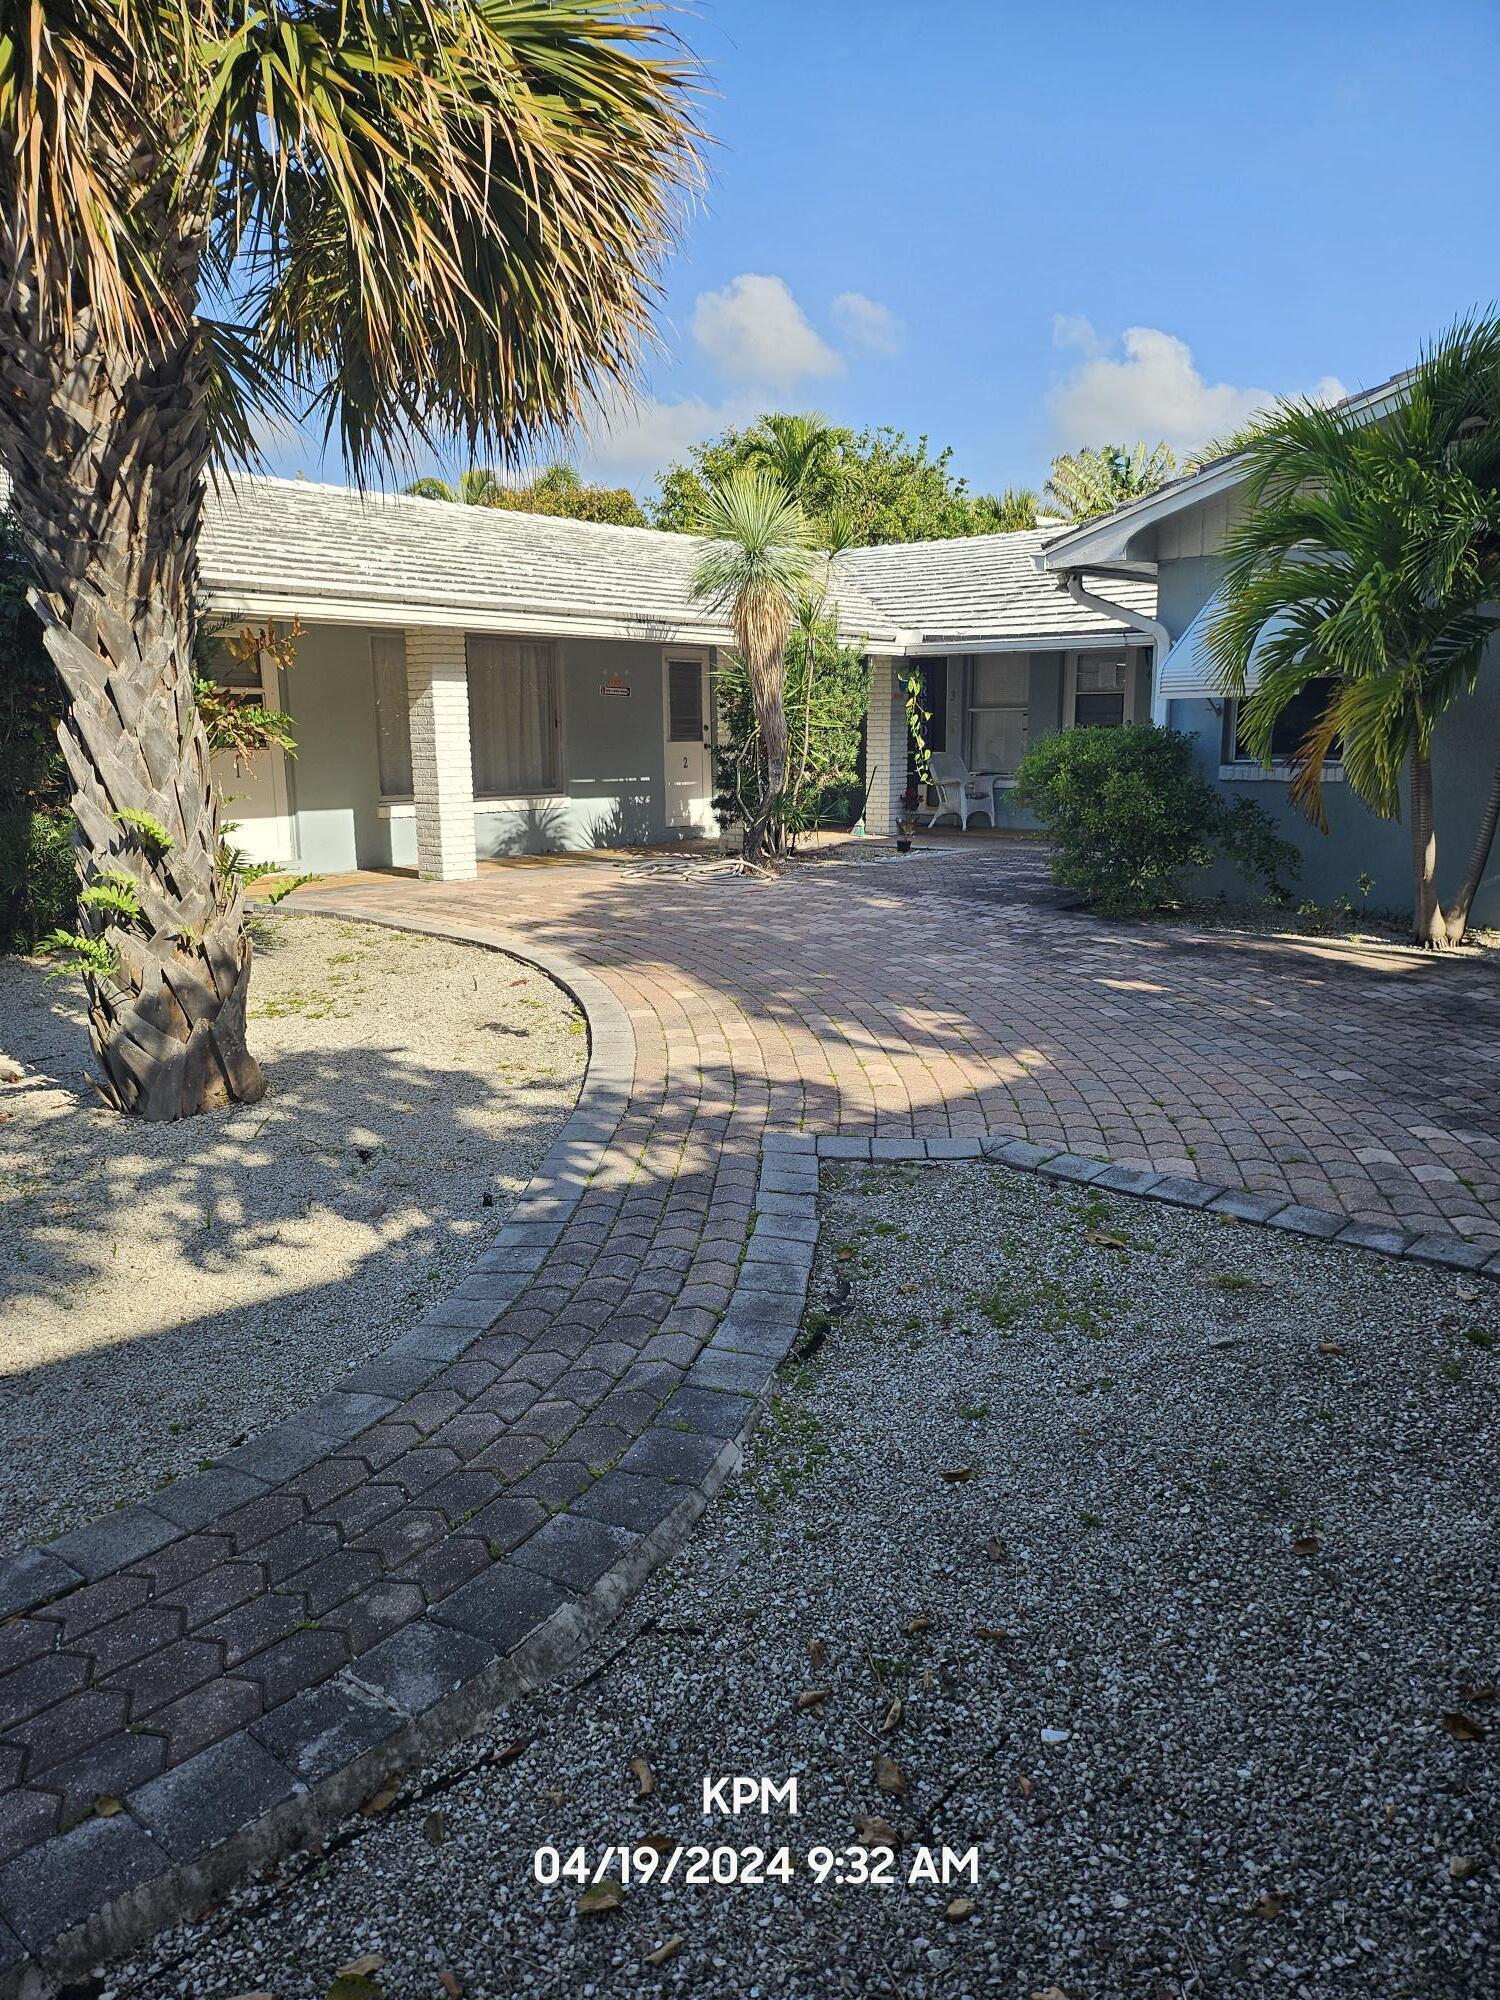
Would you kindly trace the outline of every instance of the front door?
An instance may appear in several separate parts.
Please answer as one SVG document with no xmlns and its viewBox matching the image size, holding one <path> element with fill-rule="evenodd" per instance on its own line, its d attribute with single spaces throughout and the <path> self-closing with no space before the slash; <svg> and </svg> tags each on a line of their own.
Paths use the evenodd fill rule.
<svg viewBox="0 0 1500 2000">
<path fill-rule="evenodd" d="M 664 674 L 665 824 L 670 828 L 711 834 L 715 825 L 712 809 L 712 756 L 710 744 L 707 658 L 705 654 L 674 650 L 666 652 Z"/>
</svg>

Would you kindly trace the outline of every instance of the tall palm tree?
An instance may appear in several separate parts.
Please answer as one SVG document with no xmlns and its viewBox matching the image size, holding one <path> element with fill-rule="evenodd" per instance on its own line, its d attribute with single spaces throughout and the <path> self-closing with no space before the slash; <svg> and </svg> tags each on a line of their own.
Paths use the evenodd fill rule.
<svg viewBox="0 0 1500 2000">
<path fill-rule="evenodd" d="M 1111 444 L 1060 455 L 1053 460 L 1042 498 L 1047 508 L 1067 519 L 1080 522 L 1108 512 L 1155 490 L 1176 472 L 1176 457 L 1163 441 L 1151 446 L 1139 441 L 1133 447 Z"/>
<path fill-rule="evenodd" d="M 836 466 L 839 452 L 850 433 L 829 423 L 819 412 L 774 413 L 763 416 L 747 439 L 747 461 L 761 465 L 780 486 L 807 509 L 816 505 Z"/>
<path fill-rule="evenodd" d="M 788 734 L 785 704 L 786 651 L 801 599 L 815 594 L 821 566 L 801 504 L 760 465 L 748 464 L 733 469 L 721 483 L 711 486 L 696 529 L 706 542 L 693 571 L 692 594 L 729 616 L 750 684 L 765 770 L 763 796 L 742 837 L 744 859 L 755 864 L 762 860 L 767 826 L 787 782 Z"/>
<path fill-rule="evenodd" d="M 196 554 L 206 482 L 217 466 L 246 459 L 268 414 L 319 411 L 357 478 L 414 440 L 458 435 L 507 455 L 603 404 L 632 376 L 681 191 L 697 177 L 691 69 L 648 6 L 615 0 L 77 0 L 35 0 L 0 14 L 0 448 L 39 580 L 36 604 L 68 702 L 59 736 L 73 785 L 81 893 L 77 957 L 88 973 L 92 1035 L 113 1105 L 167 1119 L 263 1090 L 244 1035 L 250 954 L 236 881 L 222 868 L 208 746 L 193 700 Z"/>
<path fill-rule="evenodd" d="M 1500 761 L 1457 899 L 1445 915 L 1439 900 L 1432 753 L 1435 725 L 1454 700 L 1475 687 L 1486 646 L 1500 624 L 1500 319 L 1462 322 L 1437 341 L 1409 377 L 1403 402 L 1379 422 L 1311 403 L 1284 404 L 1245 438 L 1247 514 L 1226 538 L 1224 604 L 1209 640 L 1226 693 L 1244 697 L 1254 671 L 1259 681 L 1244 703 L 1243 725 L 1250 748 L 1269 760 L 1275 722 L 1293 699 L 1317 684 L 1323 701 L 1293 756 L 1292 797 L 1323 826 L 1323 766 L 1337 744 L 1345 777 L 1360 798 L 1382 817 L 1399 817 L 1404 773 L 1412 848 L 1414 937 L 1431 948 L 1462 940 L 1500 818 Z"/>
</svg>

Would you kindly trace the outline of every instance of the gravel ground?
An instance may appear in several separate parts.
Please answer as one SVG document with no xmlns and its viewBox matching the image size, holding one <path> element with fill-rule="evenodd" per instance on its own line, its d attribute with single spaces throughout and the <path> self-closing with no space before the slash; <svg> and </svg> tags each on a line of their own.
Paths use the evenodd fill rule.
<svg viewBox="0 0 1500 2000">
<path fill-rule="evenodd" d="M 0 959 L 0 1049 L 24 1065 L 25 1077 L 0 1091 L 0 1550 L 26 1545 L 142 1495 L 321 1395 L 342 1373 L 392 1340 L 431 1297 L 454 1285 L 501 1221 L 575 1101 L 587 1052 L 584 1024 L 568 997 L 542 975 L 492 952 L 329 919 L 280 915 L 259 920 L 250 1029 L 269 1084 L 262 1103 L 169 1126 L 127 1122 L 102 1107 L 89 1081 L 86 1032 L 78 989 L 31 960 Z"/>
<path fill-rule="evenodd" d="M 1365 1255 L 978 1166 L 830 1174 L 808 1358 L 790 1364 L 745 1468 L 685 1549 L 576 1669 L 268 1881 L 161 1939 L 93 1990 L 123 2000 L 217 2000 L 249 1992 L 323 2000 L 340 1966 L 373 1953 L 385 1965 L 335 1989 L 341 2000 L 509 1996 L 1006 1996 L 1006 2000 L 1479 2000 L 1500 1990 L 1496 1573 L 1500 1292 Z M 632 1884 L 612 1914 L 578 1915 L 576 1883 L 537 1886 L 532 1853 L 678 1836 L 686 1843 L 845 1848 L 870 1814 L 902 1836 L 894 1886 Z M 800 1815 L 703 1816 L 702 1779 L 729 1773 L 799 1779 Z M 978 1885 L 912 1886 L 905 1878 L 922 1843 L 981 1849 Z M 649 1759 L 657 1790 L 638 1799 L 635 1757 Z M 657 1969 L 646 1958 L 677 1936 L 681 1949 Z"/>
</svg>

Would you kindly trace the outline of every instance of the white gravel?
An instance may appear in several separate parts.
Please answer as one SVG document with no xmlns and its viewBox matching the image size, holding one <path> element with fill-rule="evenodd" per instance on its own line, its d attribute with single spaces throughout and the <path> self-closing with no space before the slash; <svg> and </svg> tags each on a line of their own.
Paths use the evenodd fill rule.
<svg viewBox="0 0 1500 2000">
<path fill-rule="evenodd" d="M 1500 1990 L 1496 1568 L 1500 1297 L 1489 1287 L 1124 1198 L 1104 1199 L 980 1166 L 832 1174 L 814 1293 L 830 1310 L 816 1354 L 790 1367 L 748 1465 L 687 1546 L 564 1684 L 535 1693 L 396 1798 L 205 1919 L 166 1935 L 103 1983 L 116 2000 L 217 2000 L 250 1991 L 322 2000 L 339 1965 L 374 1952 L 386 2000 L 465 1995 L 875 1996 L 1095 2000 L 1475 2000 Z M 982 1848 L 973 1914 L 948 1920 L 954 1888 L 769 1886 L 633 1887 L 613 1915 L 579 1917 L 572 1885 L 537 1886 L 532 1853 L 671 1835 L 709 1844 L 844 1848 L 872 1812 L 896 1823 L 903 1877 L 917 1843 Z M 704 1774 L 798 1776 L 801 1816 L 702 1817 Z M 873 1779 L 877 1753 L 898 1762 L 910 1795 L 882 1794 Z M 628 1760 L 645 1755 L 660 1788 L 639 1801 Z M 676 1934 L 683 1948 L 659 1970 L 645 1956 Z M 1462 1742 L 1443 1718 L 1467 1716 L 1484 1737 Z"/>
<path fill-rule="evenodd" d="M 250 1036 L 269 1083 L 262 1103 L 167 1126 L 122 1119 L 102 1107 L 88 1079 L 89 1054 L 78 986 L 29 960 L 0 959 L 0 1050 L 23 1065 L 23 1078 L 0 1089 L 0 1550 L 27 1545 L 148 1492 L 310 1401 L 404 1329 L 424 1303 L 454 1285 L 505 1215 L 575 1101 L 588 1049 L 584 1024 L 569 998 L 541 974 L 499 954 L 337 920 L 276 914 L 258 921 Z"/>
</svg>

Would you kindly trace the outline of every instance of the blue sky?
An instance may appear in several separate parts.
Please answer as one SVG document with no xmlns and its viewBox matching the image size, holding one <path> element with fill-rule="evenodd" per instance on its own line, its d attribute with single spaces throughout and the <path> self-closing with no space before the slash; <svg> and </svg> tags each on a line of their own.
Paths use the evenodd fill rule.
<svg viewBox="0 0 1500 2000">
<path fill-rule="evenodd" d="M 1188 446 L 1226 429 L 1267 393 L 1350 390 L 1390 375 L 1459 310 L 1500 297 L 1500 7 L 1495 0 L 1077 0 L 1066 6 L 968 0 L 917 8 L 907 0 L 702 0 L 682 23 L 713 84 L 703 115 L 715 139 L 711 184 L 667 272 L 661 339 L 640 410 L 576 454 L 596 474 L 640 488 L 690 440 L 764 407 L 818 408 L 841 422 L 891 423 L 955 447 L 957 465 L 978 488 L 1039 482 L 1054 449 L 1144 434 Z"/>
</svg>

